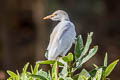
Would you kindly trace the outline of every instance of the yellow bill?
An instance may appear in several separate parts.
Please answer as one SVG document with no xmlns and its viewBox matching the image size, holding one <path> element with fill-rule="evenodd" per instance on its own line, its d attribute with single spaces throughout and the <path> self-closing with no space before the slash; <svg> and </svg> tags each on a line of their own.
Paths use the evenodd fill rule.
<svg viewBox="0 0 120 80">
<path fill-rule="evenodd" d="M 50 19 L 55 16 L 57 15 L 53 14 L 48 16 L 47 16 L 43 18 L 45 20 Z"/>
</svg>

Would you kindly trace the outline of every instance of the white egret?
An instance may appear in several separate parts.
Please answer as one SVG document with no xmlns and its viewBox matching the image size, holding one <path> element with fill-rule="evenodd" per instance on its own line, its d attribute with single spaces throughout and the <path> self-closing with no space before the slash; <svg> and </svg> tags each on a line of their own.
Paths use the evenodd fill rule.
<svg viewBox="0 0 120 80">
<path fill-rule="evenodd" d="M 72 46 L 72 45 L 75 41 L 76 37 L 76 33 L 74 24 L 71 22 L 68 15 L 65 11 L 61 10 L 58 10 L 56 11 L 52 14 L 43 18 L 44 20 L 49 19 L 53 20 L 54 21 L 59 21 L 59 22 L 55 27 L 52 32 L 50 36 L 50 39 L 49 44 L 47 49 L 48 51 L 48 60 L 54 60 L 59 56 L 65 56 L 68 51 L 69 51 Z"/>
</svg>

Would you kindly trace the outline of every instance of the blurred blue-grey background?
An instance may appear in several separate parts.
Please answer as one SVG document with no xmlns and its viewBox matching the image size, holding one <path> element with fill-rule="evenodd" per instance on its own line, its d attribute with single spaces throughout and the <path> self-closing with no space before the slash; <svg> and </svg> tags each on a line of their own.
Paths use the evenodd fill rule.
<svg viewBox="0 0 120 80">
<path fill-rule="evenodd" d="M 16 69 L 21 70 L 21 69 L 27 61 L 34 65 L 37 60 L 43 60 L 45 59 L 44 54 L 48 44 L 49 40 L 49 36 L 52 30 L 57 23 L 50 20 L 45 21 L 41 18 L 48 15 L 59 9 L 64 10 L 69 14 L 71 21 L 75 24 L 77 33 L 77 35 L 82 34 L 84 38 L 85 41 L 86 39 L 88 31 L 89 32 L 94 32 L 93 41 L 93 45 L 98 44 L 99 48 L 99 50 L 95 57 L 94 57 L 88 62 L 83 66 L 89 70 L 93 68 L 94 68 L 92 64 L 94 63 L 98 65 L 103 65 L 103 61 L 105 53 L 106 52 L 108 52 L 109 60 L 108 62 L 110 63 L 115 60 L 119 58 L 120 58 L 120 0 L 0 0 L 0 80 L 5 77 L 4 76 L 4 75 L 7 69 L 15 71 Z M 119 80 L 120 72 L 120 62 L 110 76 L 111 80 Z M 40 67 L 46 70 L 49 67 L 45 66 Z"/>
</svg>

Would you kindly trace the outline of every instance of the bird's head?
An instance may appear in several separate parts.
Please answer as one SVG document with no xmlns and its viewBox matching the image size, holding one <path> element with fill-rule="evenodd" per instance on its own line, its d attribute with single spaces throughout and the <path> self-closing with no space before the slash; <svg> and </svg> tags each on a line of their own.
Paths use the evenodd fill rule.
<svg viewBox="0 0 120 80">
<path fill-rule="evenodd" d="M 62 10 L 58 10 L 56 11 L 52 14 L 43 18 L 44 20 L 49 19 L 53 20 L 54 21 L 69 20 L 68 14 L 64 11 Z"/>
</svg>

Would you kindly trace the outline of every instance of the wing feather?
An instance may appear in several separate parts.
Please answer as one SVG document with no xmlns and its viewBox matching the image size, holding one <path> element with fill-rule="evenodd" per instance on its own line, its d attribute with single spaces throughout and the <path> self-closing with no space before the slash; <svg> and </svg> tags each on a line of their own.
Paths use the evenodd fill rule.
<svg viewBox="0 0 120 80">
<path fill-rule="evenodd" d="M 74 25 L 69 22 L 70 23 L 67 23 L 61 26 L 63 27 L 59 29 L 56 33 L 53 39 L 52 38 L 52 43 L 50 45 L 52 46 L 49 47 L 48 54 L 48 58 L 51 59 L 56 59 L 57 56 L 61 55 L 65 55 L 67 52 L 71 47 L 74 41 L 76 35 L 74 27 Z"/>
<path fill-rule="evenodd" d="M 58 30 L 57 27 L 55 27 L 52 32 L 50 36 L 50 39 L 49 44 L 47 49 L 48 51 L 51 46 L 54 40 Z"/>
</svg>

